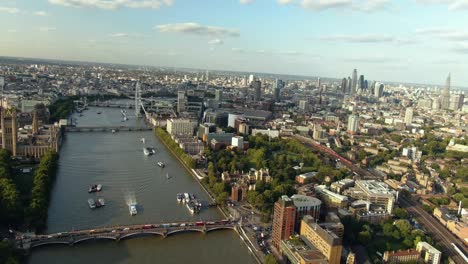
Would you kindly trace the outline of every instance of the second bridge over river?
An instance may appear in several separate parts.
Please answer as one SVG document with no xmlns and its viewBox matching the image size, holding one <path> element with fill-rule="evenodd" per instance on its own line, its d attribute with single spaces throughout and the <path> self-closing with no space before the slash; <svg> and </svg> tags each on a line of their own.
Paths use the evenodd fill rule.
<svg viewBox="0 0 468 264">
<path fill-rule="evenodd" d="M 113 227 L 65 232 L 53 234 L 26 236 L 28 235 L 18 236 L 16 243 L 19 248 L 28 249 L 41 246 L 57 244 L 72 245 L 83 242 L 93 240 L 111 240 L 118 241 L 124 239 L 148 235 L 155 235 L 164 237 L 182 232 L 198 232 L 205 233 L 216 230 L 230 229 L 234 230 L 237 225 L 237 221 L 223 220 L 221 221 L 205 222 L 201 221 L 197 222 L 170 223 L 162 224 L 151 224 Z"/>
</svg>

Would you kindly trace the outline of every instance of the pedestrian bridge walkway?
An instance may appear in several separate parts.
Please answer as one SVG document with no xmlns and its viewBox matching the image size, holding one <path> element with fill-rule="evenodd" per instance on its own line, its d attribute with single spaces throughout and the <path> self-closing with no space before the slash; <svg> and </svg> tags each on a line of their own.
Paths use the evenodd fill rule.
<svg viewBox="0 0 468 264">
<path fill-rule="evenodd" d="M 26 249 L 48 245 L 60 244 L 73 246 L 78 243 L 95 240 L 108 240 L 121 241 L 119 240 L 142 236 L 155 235 L 164 237 L 183 232 L 195 232 L 206 233 L 217 230 L 229 229 L 236 230 L 237 222 L 235 221 L 223 220 L 222 221 L 210 222 L 192 222 L 176 223 L 154 224 L 123 226 L 75 231 L 44 235 L 20 236 L 17 237 L 16 242 L 18 248 Z"/>
</svg>

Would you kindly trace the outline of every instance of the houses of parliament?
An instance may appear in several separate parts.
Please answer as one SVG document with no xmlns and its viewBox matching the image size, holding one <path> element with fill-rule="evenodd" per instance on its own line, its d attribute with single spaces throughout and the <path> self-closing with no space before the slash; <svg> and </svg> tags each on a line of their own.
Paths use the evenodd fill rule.
<svg viewBox="0 0 468 264">
<path fill-rule="evenodd" d="M 0 109 L 1 143 L 1 147 L 10 151 L 13 157 L 35 158 L 38 159 L 50 150 L 58 152 L 61 140 L 61 132 L 59 126 L 52 124 L 46 124 L 48 117 L 48 111 L 43 105 L 34 108 L 33 112 L 20 112 L 14 107 L 2 102 Z"/>
</svg>

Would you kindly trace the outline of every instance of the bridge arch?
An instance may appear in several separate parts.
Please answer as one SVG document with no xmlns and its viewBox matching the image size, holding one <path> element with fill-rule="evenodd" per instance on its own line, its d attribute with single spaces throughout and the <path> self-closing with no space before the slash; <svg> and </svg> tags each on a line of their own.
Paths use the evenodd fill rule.
<svg viewBox="0 0 468 264">
<path fill-rule="evenodd" d="M 121 240 L 123 239 L 130 238 L 134 237 L 139 236 L 156 235 L 163 236 L 165 235 L 161 232 L 153 231 L 146 231 L 142 232 L 128 233 L 121 236 L 120 237 L 119 239 Z"/>
<path fill-rule="evenodd" d="M 71 242 L 67 241 L 61 240 L 63 241 L 50 241 L 34 242 L 31 244 L 31 248 L 41 247 L 45 246 L 58 245 L 69 245 L 70 243 Z"/>
<path fill-rule="evenodd" d="M 206 232 L 207 231 L 208 232 L 219 230 L 234 230 L 235 228 L 235 226 L 217 226 L 219 227 L 207 228 Z"/>
<path fill-rule="evenodd" d="M 179 233 L 188 232 L 197 232 L 204 233 L 204 230 L 202 229 L 189 228 L 187 229 L 178 229 L 170 231 L 167 234 L 167 236 Z"/>
<path fill-rule="evenodd" d="M 73 241 L 73 244 L 77 244 L 83 242 L 93 240 L 116 240 L 116 238 L 111 236 L 93 236 L 91 237 L 86 237 L 78 239 Z"/>
</svg>

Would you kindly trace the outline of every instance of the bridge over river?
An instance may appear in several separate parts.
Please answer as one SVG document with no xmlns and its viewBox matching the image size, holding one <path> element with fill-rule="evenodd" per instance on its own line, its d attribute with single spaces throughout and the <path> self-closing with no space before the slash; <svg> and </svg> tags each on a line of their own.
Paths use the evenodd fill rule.
<svg viewBox="0 0 468 264">
<path fill-rule="evenodd" d="M 224 221 L 208 222 L 192 222 L 136 225 L 112 227 L 95 229 L 66 232 L 44 235 L 21 235 L 17 237 L 16 242 L 17 247 L 27 250 L 36 247 L 58 244 L 69 245 L 71 246 L 82 242 L 94 240 L 110 240 L 119 241 L 123 239 L 149 235 L 155 235 L 165 237 L 174 234 L 184 232 L 198 232 L 205 233 L 216 230 L 230 229 L 235 230 L 237 225 L 237 221 L 233 221 L 223 220 Z"/>
<path fill-rule="evenodd" d="M 65 128 L 66 133 L 67 132 L 108 132 L 129 131 L 151 131 L 152 129 L 151 127 L 143 126 L 81 126 L 77 127 L 69 126 Z"/>
</svg>

